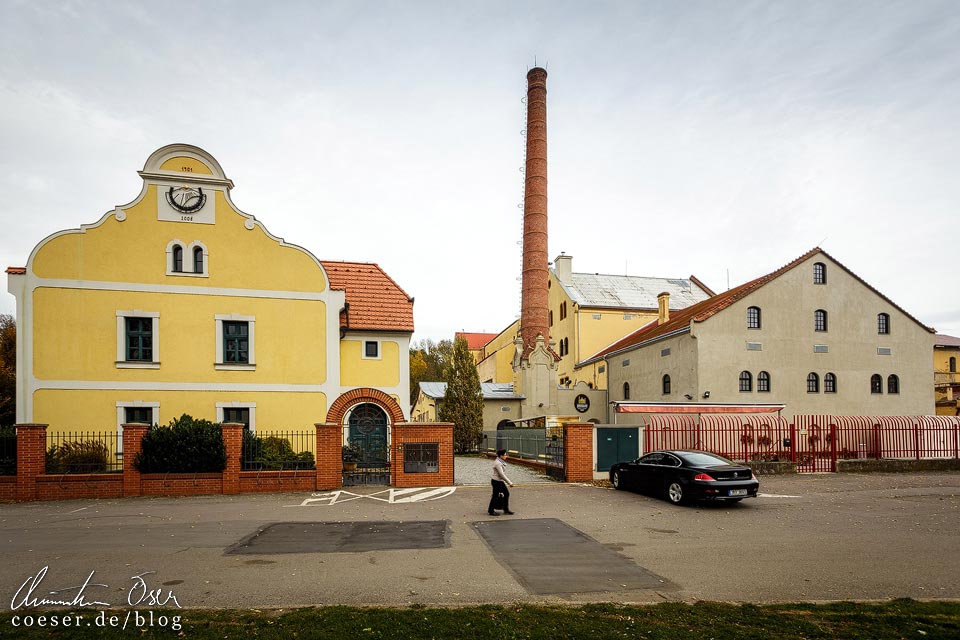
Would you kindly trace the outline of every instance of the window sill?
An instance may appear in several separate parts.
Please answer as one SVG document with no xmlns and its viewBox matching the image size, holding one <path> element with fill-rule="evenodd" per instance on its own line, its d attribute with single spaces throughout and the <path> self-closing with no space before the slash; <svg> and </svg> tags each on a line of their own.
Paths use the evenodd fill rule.
<svg viewBox="0 0 960 640">
<path fill-rule="evenodd" d="M 222 371 L 252 371 L 256 369 L 256 364 L 237 364 L 215 363 L 215 369 Z"/>
<path fill-rule="evenodd" d="M 117 369 L 160 369 L 160 362 L 147 362 L 125 361 L 118 361 L 115 363 Z"/>
<path fill-rule="evenodd" d="M 165 275 L 178 277 L 182 276 L 184 277 L 201 278 L 205 278 L 210 277 L 208 273 L 182 272 L 178 272 L 170 271 Z"/>
</svg>

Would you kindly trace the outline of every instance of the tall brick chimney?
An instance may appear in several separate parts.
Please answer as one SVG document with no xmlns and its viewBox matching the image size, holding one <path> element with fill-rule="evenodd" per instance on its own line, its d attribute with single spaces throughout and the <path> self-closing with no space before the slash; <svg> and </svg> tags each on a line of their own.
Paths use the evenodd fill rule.
<svg viewBox="0 0 960 640">
<path fill-rule="evenodd" d="M 523 359 L 535 348 L 537 335 L 542 335 L 549 346 L 549 325 L 547 235 L 547 154 L 546 131 L 546 69 L 535 67 L 528 71 L 525 185 L 524 206 L 521 314 L 521 337 L 523 341 Z"/>
</svg>

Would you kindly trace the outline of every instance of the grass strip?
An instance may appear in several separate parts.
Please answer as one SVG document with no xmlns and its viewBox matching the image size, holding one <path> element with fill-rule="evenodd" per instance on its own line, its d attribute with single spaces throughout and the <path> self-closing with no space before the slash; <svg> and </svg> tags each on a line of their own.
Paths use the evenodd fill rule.
<svg viewBox="0 0 960 640">
<path fill-rule="evenodd" d="M 183 637 L 194 639 L 254 638 L 259 639 L 388 639 L 445 640 L 456 638 L 503 640 L 515 639 L 546 640 L 606 638 L 683 639 L 760 639 L 764 640 L 861 639 L 877 640 L 910 638 L 933 640 L 960 638 L 960 603 L 943 601 L 922 602 L 904 599 L 881 603 L 778 604 L 762 605 L 703 602 L 693 604 L 671 603 L 643 606 L 604 604 L 563 607 L 527 605 L 450 608 L 373 608 L 331 607 L 279 610 L 148 610 L 83 611 L 80 626 L 50 626 L 53 614 L 62 617 L 68 612 L 61 610 L 2 612 L 0 616 L 0 638 L 30 638 Z M 39 616 L 48 616 L 41 628 Z M 29 626 L 25 616 L 33 616 Z"/>
</svg>

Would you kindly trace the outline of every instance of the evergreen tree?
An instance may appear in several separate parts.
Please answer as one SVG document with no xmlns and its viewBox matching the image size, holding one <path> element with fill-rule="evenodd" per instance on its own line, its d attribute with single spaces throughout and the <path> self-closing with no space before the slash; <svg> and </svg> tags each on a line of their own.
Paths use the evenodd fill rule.
<svg viewBox="0 0 960 640">
<path fill-rule="evenodd" d="M 478 446 L 482 437 L 483 419 L 483 403 L 481 387 L 475 361 L 469 350 L 466 340 L 459 338 L 454 342 L 452 356 L 445 366 L 444 379 L 447 384 L 444 397 L 438 412 L 438 419 L 443 422 L 452 422 L 454 426 L 454 445 L 457 452 L 467 452 L 475 450 Z"/>
</svg>

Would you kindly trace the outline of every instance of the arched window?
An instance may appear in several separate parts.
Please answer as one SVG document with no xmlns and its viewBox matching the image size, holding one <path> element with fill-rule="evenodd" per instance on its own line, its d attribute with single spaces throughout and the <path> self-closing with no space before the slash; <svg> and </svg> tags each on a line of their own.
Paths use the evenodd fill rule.
<svg viewBox="0 0 960 640">
<path fill-rule="evenodd" d="M 807 393 L 818 393 L 820 389 L 819 388 L 820 383 L 818 374 L 814 372 L 810 372 L 807 377 Z"/>
<path fill-rule="evenodd" d="M 623 399 L 625 400 L 629 400 L 630 398 L 630 387 L 629 383 L 625 382 L 624 384 L 623 382 Z"/>
<path fill-rule="evenodd" d="M 897 375 L 892 374 L 887 377 L 887 392 L 890 394 L 899 394 L 899 379 Z"/>
<path fill-rule="evenodd" d="M 761 329 L 761 311 L 759 307 L 752 306 L 747 309 L 747 329 Z"/>
<path fill-rule="evenodd" d="M 183 248 L 179 245 L 174 245 L 172 253 L 172 271 L 178 273 L 183 272 Z"/>
<path fill-rule="evenodd" d="M 832 373 L 825 373 L 823 376 L 823 393 L 837 393 L 837 376 Z"/>
<path fill-rule="evenodd" d="M 872 394 L 883 394 L 883 381 L 882 377 L 878 374 L 872 374 L 870 384 Z"/>
<path fill-rule="evenodd" d="M 878 323 L 878 334 L 885 335 L 890 333 L 890 318 L 889 314 L 884 313 L 880 313 L 877 317 Z"/>
<path fill-rule="evenodd" d="M 956 366 L 956 357 L 950 357 L 949 360 L 949 372 L 953 372 L 952 373 L 957 371 Z"/>
<path fill-rule="evenodd" d="M 826 284 L 826 264 L 819 262 L 814 264 L 813 269 L 813 276 L 814 284 Z"/>
<path fill-rule="evenodd" d="M 835 374 L 831 373 L 826 373 L 824 376 L 824 393 L 836 393 L 837 389 L 837 380 Z"/>
<path fill-rule="evenodd" d="M 814 325 L 815 331 L 820 332 L 827 332 L 827 313 L 824 309 L 819 309 L 814 312 Z"/>
<path fill-rule="evenodd" d="M 739 392 L 752 392 L 752 374 L 748 371 L 742 371 L 739 376 Z"/>
<path fill-rule="evenodd" d="M 203 249 L 200 247 L 195 247 L 193 250 L 193 269 L 194 273 L 204 273 L 204 260 Z"/>
<path fill-rule="evenodd" d="M 667 395 L 671 393 L 671 379 L 669 375 L 663 375 L 662 380 L 662 394 Z"/>
<path fill-rule="evenodd" d="M 765 371 L 760 371 L 757 376 L 757 392 L 770 392 L 771 384 L 771 378 L 769 373 Z"/>
</svg>

